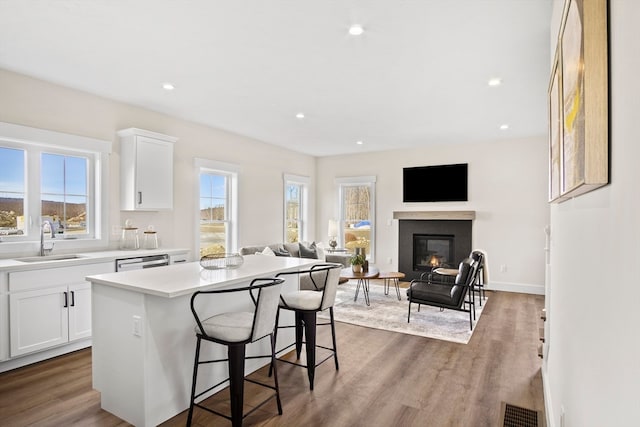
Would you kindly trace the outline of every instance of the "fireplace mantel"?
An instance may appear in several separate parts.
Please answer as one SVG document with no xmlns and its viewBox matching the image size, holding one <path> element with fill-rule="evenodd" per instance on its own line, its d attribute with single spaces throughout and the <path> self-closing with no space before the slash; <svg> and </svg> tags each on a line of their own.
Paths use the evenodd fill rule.
<svg viewBox="0 0 640 427">
<path fill-rule="evenodd" d="M 471 220 L 475 219 L 476 213 L 475 211 L 393 211 L 393 219 L 404 220 Z"/>
</svg>

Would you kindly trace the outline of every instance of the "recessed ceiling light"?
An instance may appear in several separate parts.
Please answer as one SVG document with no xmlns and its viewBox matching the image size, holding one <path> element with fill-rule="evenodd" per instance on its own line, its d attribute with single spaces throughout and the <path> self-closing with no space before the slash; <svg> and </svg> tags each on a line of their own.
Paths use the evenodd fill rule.
<svg viewBox="0 0 640 427">
<path fill-rule="evenodd" d="M 505 130 L 509 129 L 509 125 L 507 124 L 503 124 L 500 126 L 500 130 Z"/>
<path fill-rule="evenodd" d="M 360 140 L 355 142 L 357 143 L 355 144 L 359 145 L 363 145 L 363 141 Z"/>
<path fill-rule="evenodd" d="M 305 117 L 304 113 L 297 113 L 296 116 L 296 118 L 301 119 L 303 119 Z"/>
<path fill-rule="evenodd" d="M 488 81 L 488 85 L 491 86 L 495 87 L 496 86 L 500 86 L 502 82 L 503 81 L 499 78 L 492 78 Z"/>
<path fill-rule="evenodd" d="M 162 87 L 164 90 L 171 91 L 175 89 L 175 87 L 172 83 L 166 82 L 162 84 Z"/>
<path fill-rule="evenodd" d="M 360 25 L 354 24 L 356 25 L 352 25 L 349 29 L 349 34 L 356 36 L 363 34 L 364 30 L 362 26 Z"/>
</svg>

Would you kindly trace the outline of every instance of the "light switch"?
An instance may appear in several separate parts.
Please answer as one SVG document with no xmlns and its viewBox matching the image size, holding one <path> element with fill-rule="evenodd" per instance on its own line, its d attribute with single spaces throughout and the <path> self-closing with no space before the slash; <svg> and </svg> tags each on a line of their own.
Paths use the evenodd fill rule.
<svg viewBox="0 0 640 427">
<path fill-rule="evenodd" d="M 142 337 L 141 321 L 141 317 L 137 315 L 133 315 L 133 329 L 132 331 L 134 336 Z"/>
</svg>

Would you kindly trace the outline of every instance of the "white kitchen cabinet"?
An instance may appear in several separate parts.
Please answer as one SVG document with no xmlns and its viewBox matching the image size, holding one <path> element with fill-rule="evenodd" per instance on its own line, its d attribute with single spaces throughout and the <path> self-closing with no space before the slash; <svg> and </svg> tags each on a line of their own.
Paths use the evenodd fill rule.
<svg viewBox="0 0 640 427">
<path fill-rule="evenodd" d="M 115 271 L 113 263 L 103 263 L 15 272 L 9 272 L 9 305 L 10 357 L 15 357 L 70 343 L 91 337 L 91 284 L 85 281 L 85 276 L 106 273 Z"/>
<path fill-rule="evenodd" d="M 8 274 L 0 270 L 0 367 L 2 362 L 9 359 L 9 329 L 8 324 L 9 320 L 7 315 L 9 311 L 8 308 L 9 304 L 8 291 Z"/>
<path fill-rule="evenodd" d="M 177 139 L 166 135 L 134 128 L 130 128 L 116 132 L 120 138 L 120 168 L 121 172 L 120 181 L 121 209 L 146 211 L 169 210 L 173 208 L 173 146 Z"/>
<path fill-rule="evenodd" d="M 69 342 L 85 338 L 90 338 L 92 333 L 91 326 L 91 286 L 89 282 L 75 284 L 69 285 L 69 293 L 70 297 L 68 314 Z"/>
<path fill-rule="evenodd" d="M 28 291 L 11 294 L 9 298 L 10 310 L 10 355 L 13 357 L 67 343 L 69 341 L 68 334 L 68 307 L 64 305 L 65 294 L 67 293 L 67 286 L 55 286 L 48 288 Z"/>
</svg>

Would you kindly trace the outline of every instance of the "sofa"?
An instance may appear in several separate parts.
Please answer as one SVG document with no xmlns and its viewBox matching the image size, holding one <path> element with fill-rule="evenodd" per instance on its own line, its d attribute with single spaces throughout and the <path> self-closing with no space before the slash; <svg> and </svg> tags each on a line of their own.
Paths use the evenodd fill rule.
<svg viewBox="0 0 640 427">
<path fill-rule="evenodd" d="M 320 246 L 314 243 L 300 242 L 294 243 L 277 243 L 259 246 L 247 246 L 240 249 L 240 255 L 250 255 L 258 253 L 269 255 L 284 256 L 301 257 L 310 258 L 316 258 L 328 262 L 341 264 L 345 267 L 350 267 L 350 254 L 342 253 L 328 253 Z"/>
</svg>

